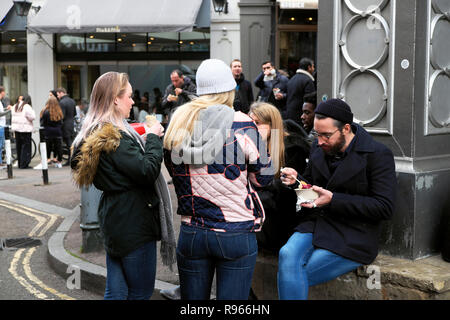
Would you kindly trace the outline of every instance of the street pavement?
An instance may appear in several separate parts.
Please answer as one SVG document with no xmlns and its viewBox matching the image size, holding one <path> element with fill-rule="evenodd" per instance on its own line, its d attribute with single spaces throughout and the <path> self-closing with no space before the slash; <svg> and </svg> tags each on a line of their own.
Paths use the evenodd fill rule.
<svg viewBox="0 0 450 320">
<path fill-rule="evenodd" d="M 0 250 L 0 275 L 8 274 L 7 278 L 0 278 L 1 293 L 0 300 L 9 299 L 60 299 L 65 300 L 78 299 L 83 300 L 102 299 L 106 277 L 106 264 L 105 253 L 102 248 L 95 252 L 82 252 L 82 231 L 80 227 L 80 212 L 81 194 L 78 188 L 73 184 L 69 167 L 57 168 L 49 167 L 49 185 L 43 185 L 42 170 L 24 169 L 13 168 L 13 179 L 8 179 L 6 170 L 0 170 L 0 238 L 11 238 L 28 237 L 41 240 L 42 245 L 11 250 Z M 170 269 L 163 265 L 158 253 L 157 271 L 155 289 L 152 300 L 163 299 L 158 292 L 163 289 L 172 289 L 179 283 L 176 264 Z M 180 224 L 178 215 L 174 214 L 174 227 L 177 238 Z M 176 209 L 176 198 L 173 185 L 169 185 L 174 209 Z M 37 156 L 30 165 L 34 166 L 40 162 Z M 163 165 L 163 173 L 168 178 L 167 172 Z"/>
</svg>

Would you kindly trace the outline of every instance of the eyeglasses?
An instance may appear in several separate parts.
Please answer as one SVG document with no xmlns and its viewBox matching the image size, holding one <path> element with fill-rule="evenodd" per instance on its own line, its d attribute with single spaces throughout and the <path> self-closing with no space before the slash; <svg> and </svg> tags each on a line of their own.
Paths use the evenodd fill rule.
<svg viewBox="0 0 450 320">
<path fill-rule="evenodd" d="M 321 134 L 316 132 L 313 133 L 313 136 L 316 138 L 320 137 L 326 140 L 328 140 L 337 132 L 341 130 L 339 129 L 335 130 L 334 132 L 330 133 L 325 133 Z"/>
</svg>

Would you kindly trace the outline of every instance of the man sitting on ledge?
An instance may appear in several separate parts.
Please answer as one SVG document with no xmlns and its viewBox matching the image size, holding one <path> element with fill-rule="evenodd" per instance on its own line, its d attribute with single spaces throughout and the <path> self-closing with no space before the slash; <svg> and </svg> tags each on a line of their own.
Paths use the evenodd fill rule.
<svg viewBox="0 0 450 320">
<path fill-rule="evenodd" d="M 302 204 L 302 209 L 300 213 L 303 217 L 295 232 L 279 252 L 278 277 L 278 298 L 291 300 L 308 298 L 309 286 L 327 282 L 360 266 L 372 263 L 378 253 L 378 239 L 381 220 L 391 219 L 395 200 L 396 182 L 395 165 L 392 152 L 384 145 L 374 140 L 365 129 L 353 122 L 353 114 L 347 103 L 338 99 L 331 99 L 320 104 L 315 111 L 314 127 L 316 139 L 312 145 L 309 163 L 302 177 L 293 168 L 285 168 L 282 172 L 282 180 L 286 185 L 295 186 L 297 178 L 313 185 L 312 189 L 320 195 L 314 202 Z"/>
</svg>

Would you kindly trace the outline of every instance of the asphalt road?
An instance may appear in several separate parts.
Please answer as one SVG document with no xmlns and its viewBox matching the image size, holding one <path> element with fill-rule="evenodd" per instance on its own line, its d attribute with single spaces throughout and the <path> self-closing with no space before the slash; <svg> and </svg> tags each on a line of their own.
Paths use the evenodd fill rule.
<svg viewBox="0 0 450 320">
<path fill-rule="evenodd" d="M 52 270 L 47 261 L 47 241 L 62 221 L 62 217 L 55 214 L 49 214 L 7 201 L 0 200 L 0 237 L 4 239 L 30 238 L 40 240 L 41 244 L 37 246 L 31 246 L 20 248 L 3 248 L 0 252 L 0 300 L 99 300 L 103 297 L 94 293 L 76 288 L 75 272 L 68 273 L 69 281 L 59 276 Z"/>
</svg>

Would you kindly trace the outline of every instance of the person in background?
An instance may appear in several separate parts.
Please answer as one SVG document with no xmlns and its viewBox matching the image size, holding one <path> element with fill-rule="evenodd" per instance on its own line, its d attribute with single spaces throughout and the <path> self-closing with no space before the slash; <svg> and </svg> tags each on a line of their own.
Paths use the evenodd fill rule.
<svg viewBox="0 0 450 320">
<path fill-rule="evenodd" d="M 279 298 L 283 300 L 307 299 L 310 286 L 327 282 L 360 266 L 372 263 L 378 254 L 378 240 L 381 221 L 390 219 L 393 214 L 397 181 L 393 154 L 386 146 L 374 140 L 365 129 L 353 122 L 353 114 L 348 104 L 340 99 L 330 99 L 318 105 L 315 111 L 314 129 L 316 138 L 312 146 L 309 161 L 303 177 L 293 168 L 283 168 L 281 180 L 287 185 L 297 187 L 296 179 L 303 180 L 312 185 L 312 190 L 318 194 L 318 198 L 311 202 L 302 203 L 302 220 L 296 228 L 294 233 L 279 252 L 278 277 L 278 286 Z"/>
<path fill-rule="evenodd" d="M 5 134 L 4 129 L 6 125 L 6 116 L 1 114 L 0 119 L 0 169 L 4 169 L 6 167 L 3 163 L 2 156 L 5 139 Z M 0 113 L 2 113 L 2 114 L 6 111 L 2 102 L 3 99 L 5 98 L 6 94 L 5 90 L 3 86 L 0 86 Z"/>
<path fill-rule="evenodd" d="M 76 113 L 76 104 L 74 100 L 68 96 L 65 88 L 59 87 L 56 91 L 59 101 L 60 106 L 64 115 L 63 122 L 62 133 L 63 131 L 63 140 L 68 149 L 72 144 L 74 133 L 74 120 Z M 68 166 L 70 163 L 70 154 L 68 161 L 63 164 L 63 166 Z"/>
<path fill-rule="evenodd" d="M 81 131 L 74 140 L 72 161 L 71 165 L 74 181 L 78 187 L 87 187 L 92 184 L 103 193 L 98 210 L 100 226 L 104 239 L 106 254 L 107 274 L 104 300 L 149 300 L 153 293 L 156 273 L 156 243 L 162 236 L 160 221 L 158 190 L 155 183 L 160 175 L 163 156 L 162 143 L 160 138 L 163 134 L 163 128 L 157 120 L 151 127 L 145 126 L 144 143 L 126 120 L 133 106 L 132 89 L 126 73 L 108 72 L 99 77 L 94 84 L 90 102 L 90 109 L 83 124 Z"/>
<path fill-rule="evenodd" d="M 62 168 L 62 134 L 63 114 L 57 99 L 56 97 L 50 96 L 45 106 L 42 110 L 40 114 L 41 123 L 44 128 L 46 142 L 47 152 L 47 160 L 49 164 L 53 163 L 56 168 Z M 53 151 L 53 159 L 50 157 Z"/>
<path fill-rule="evenodd" d="M 247 80 L 245 80 L 245 77 L 242 71 L 242 65 L 240 59 L 235 59 L 231 62 L 230 66 L 233 76 L 236 81 L 236 90 L 235 99 L 233 105 L 235 111 L 240 111 L 244 113 L 248 113 L 250 106 L 254 100 L 253 92 L 251 83 Z"/>
<path fill-rule="evenodd" d="M 303 104 L 302 110 L 301 121 L 310 141 L 311 144 L 313 140 L 314 139 L 313 134 L 314 136 L 313 130 L 315 114 L 315 110 L 317 103 L 317 97 L 316 99 L 317 92 L 315 91 L 313 92 L 305 95 L 303 99 L 304 103 Z"/>
<path fill-rule="evenodd" d="M 29 166 L 31 159 L 31 137 L 33 129 L 33 121 L 36 117 L 35 112 L 31 105 L 31 97 L 27 95 L 23 95 L 23 101 L 17 103 L 13 106 L 11 114 L 11 128 L 15 134 L 18 165 L 19 169 L 25 169 L 32 168 Z"/>
<path fill-rule="evenodd" d="M 275 68 L 271 61 L 267 61 L 262 64 L 262 71 L 254 81 L 255 86 L 260 89 L 258 96 L 257 101 L 268 102 L 272 104 L 277 107 L 281 114 L 284 120 L 286 114 L 286 110 L 287 86 L 289 79 L 281 74 Z"/>
<path fill-rule="evenodd" d="M 170 76 L 171 84 L 167 86 L 164 96 L 162 99 L 162 107 L 164 111 L 165 118 L 165 122 L 169 122 L 173 114 L 178 107 L 192 100 L 196 95 L 196 86 L 192 80 L 188 77 L 183 75 L 182 70 L 176 69 L 172 71 Z"/>
<path fill-rule="evenodd" d="M 273 170 L 264 141 L 260 137 L 256 126 L 248 115 L 233 110 L 236 82 L 229 67 L 222 60 L 209 59 L 202 62 L 196 73 L 198 98 L 177 108 L 170 121 L 164 141 L 164 162 L 172 178 L 178 200 L 178 214 L 182 216 L 177 249 L 177 263 L 180 277 L 181 299 L 194 300 L 209 300 L 213 278 L 216 272 L 217 299 L 248 299 L 257 255 L 257 243 L 255 233 L 259 231 L 264 221 L 264 211 L 258 196 L 252 186 L 265 186 L 273 180 Z"/>
<path fill-rule="evenodd" d="M 296 122 L 301 126 L 302 126 L 301 116 L 302 112 L 302 107 L 304 102 L 303 99 L 306 94 L 316 91 L 314 83 L 314 78 L 312 75 L 315 69 L 314 61 L 308 58 L 302 58 L 299 63 L 299 68 L 296 73 L 289 81 L 287 88 L 287 118 L 292 120 Z"/>
</svg>

